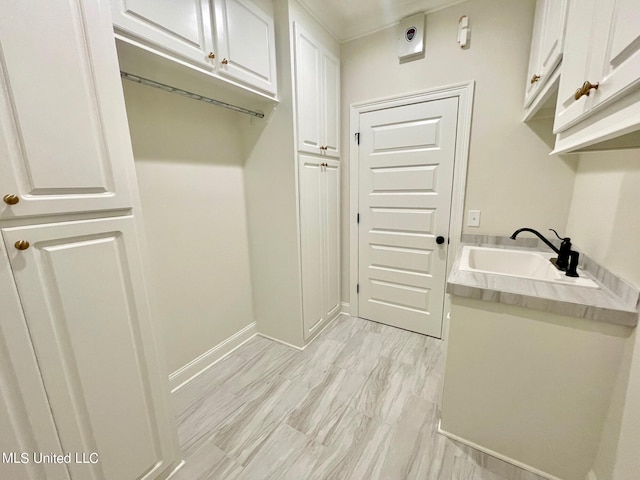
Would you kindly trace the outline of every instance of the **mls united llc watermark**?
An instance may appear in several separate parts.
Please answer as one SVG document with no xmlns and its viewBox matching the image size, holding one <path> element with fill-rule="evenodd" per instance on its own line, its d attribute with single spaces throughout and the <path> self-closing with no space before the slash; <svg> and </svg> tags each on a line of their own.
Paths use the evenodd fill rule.
<svg viewBox="0 0 640 480">
<path fill-rule="evenodd" d="M 99 461 L 98 453 L 94 452 L 89 453 L 83 452 L 79 452 L 62 454 L 35 452 L 31 453 L 25 452 L 2 452 L 2 463 L 7 464 L 27 464 L 31 463 L 38 464 L 97 464 Z"/>
</svg>

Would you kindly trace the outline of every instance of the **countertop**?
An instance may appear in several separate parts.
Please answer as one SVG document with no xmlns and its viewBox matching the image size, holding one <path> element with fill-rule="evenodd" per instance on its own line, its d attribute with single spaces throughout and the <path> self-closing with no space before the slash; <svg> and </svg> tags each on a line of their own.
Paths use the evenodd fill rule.
<svg viewBox="0 0 640 480">
<path fill-rule="evenodd" d="M 547 247 L 540 248 L 536 241 L 515 242 L 501 237 L 473 236 L 464 235 L 447 282 L 447 293 L 457 296 L 550 312 L 558 314 L 635 327 L 638 321 L 640 290 L 614 275 L 588 257 L 581 255 L 580 267 L 599 284 L 600 288 L 596 289 L 486 273 L 459 270 L 462 248 L 466 245 L 483 246 L 497 248 L 522 249 L 547 252 Z"/>
</svg>

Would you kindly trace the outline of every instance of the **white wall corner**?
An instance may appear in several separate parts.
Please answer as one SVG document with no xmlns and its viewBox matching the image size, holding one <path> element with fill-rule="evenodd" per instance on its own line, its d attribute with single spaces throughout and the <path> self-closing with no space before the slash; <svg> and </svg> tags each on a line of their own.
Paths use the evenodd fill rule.
<svg viewBox="0 0 640 480">
<path fill-rule="evenodd" d="M 585 478 L 585 480 L 598 480 L 597 476 L 593 470 L 590 470 L 587 474 Z"/>
<path fill-rule="evenodd" d="M 341 307 L 341 313 L 342 315 L 351 316 L 351 307 L 350 303 L 346 302 L 342 302 Z"/>
<path fill-rule="evenodd" d="M 172 394 L 174 393 L 210 368 L 219 361 L 258 334 L 255 321 L 235 334 L 225 340 L 206 352 L 169 375 L 169 381 Z"/>
</svg>

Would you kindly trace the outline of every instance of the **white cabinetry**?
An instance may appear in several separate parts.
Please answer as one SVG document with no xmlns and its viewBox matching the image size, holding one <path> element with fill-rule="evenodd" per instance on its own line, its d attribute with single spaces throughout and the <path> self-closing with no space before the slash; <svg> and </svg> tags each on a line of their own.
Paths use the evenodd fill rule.
<svg viewBox="0 0 640 480">
<path fill-rule="evenodd" d="M 209 0 L 186 0 L 182 1 L 168 0 L 112 0 L 112 11 L 114 23 L 122 33 L 136 37 L 166 53 L 173 54 L 205 68 L 213 68 L 214 62 L 207 56 L 213 49 L 210 26 L 210 7 Z"/>
<path fill-rule="evenodd" d="M 339 60 L 308 32 L 298 24 L 295 24 L 295 65 L 298 150 L 309 153 L 324 154 L 335 157 L 340 157 L 339 139 L 340 135 L 339 129 L 340 75 L 340 65 Z"/>
<path fill-rule="evenodd" d="M 275 51 L 274 38 L 275 38 L 273 17 L 268 15 L 254 4 L 246 0 L 215 0 L 215 28 L 217 43 L 217 55 L 220 60 L 219 73 L 273 94 L 277 93 Z"/>
<path fill-rule="evenodd" d="M 143 279 L 133 217 L 111 218 L 4 228 L 2 234 L 40 371 L 61 444 L 65 452 L 98 453 L 99 464 L 70 462 L 68 466 L 72 478 L 138 479 L 155 477 L 167 467 L 164 456 L 167 421 L 157 409 L 155 400 L 163 391 L 156 365 L 157 361 Z M 29 248 L 22 250 L 18 249 L 21 241 L 29 242 Z"/>
<path fill-rule="evenodd" d="M 561 153 L 619 136 L 640 128 L 640 96 L 638 90 L 640 86 L 640 24 L 638 20 L 638 5 L 636 0 L 610 0 L 605 1 L 585 0 L 570 3 L 565 49 L 567 53 L 563 62 L 554 129 L 557 134 L 556 152 Z"/>
<path fill-rule="evenodd" d="M 14 2 L 3 3 L 3 13 L 0 17 L 3 61 L 0 65 L 0 190 L 2 196 L 14 194 L 13 204 L 0 203 L 0 219 L 38 215 L 123 208 L 131 205 L 125 169 L 121 160 L 131 154 L 125 115 L 112 105 L 121 96 L 115 55 L 103 55 L 104 50 L 113 51 L 113 40 L 105 36 L 98 8 L 93 2 L 83 5 L 84 11 L 74 2 L 55 2 Z M 40 15 L 31 14 L 34 9 L 39 9 Z M 76 19 L 84 13 L 82 24 Z M 46 52 L 42 42 L 48 42 Z"/>
<path fill-rule="evenodd" d="M 299 154 L 301 244 L 302 248 L 304 331 L 307 339 L 315 333 L 317 328 L 336 316 L 340 310 L 340 235 L 339 231 L 340 201 L 340 162 L 322 157 Z"/>
<path fill-rule="evenodd" d="M 339 154 L 340 114 L 339 101 L 340 61 L 319 41 L 296 22 L 294 26 L 296 120 L 298 161 L 301 247 L 302 253 L 302 276 L 304 337 L 307 341 L 341 311 L 340 267 L 340 169 Z"/>
<path fill-rule="evenodd" d="M 111 0 L 115 30 L 120 38 L 181 63 L 191 64 L 210 75 L 209 79 L 221 79 L 228 78 L 244 86 L 257 89 L 273 96 L 277 93 L 274 25 L 272 12 L 267 12 L 249 0 L 191 0 L 178 2 L 171 0 Z M 271 2 L 265 3 L 272 7 Z"/>
<path fill-rule="evenodd" d="M 0 464 L 0 478 L 128 480 L 165 478 L 178 460 L 175 420 L 170 414 L 167 378 L 159 360 L 144 283 L 136 223 L 139 213 L 133 161 L 108 5 L 98 0 L 35 0 L 31 2 L 4 2 L 0 23 L 0 42 L 3 52 L 0 91 L 2 106 L 0 117 L 0 183 L 2 202 L 0 221 L 0 403 L 2 452 L 55 453 L 71 454 L 70 463 L 44 464 Z"/>
<path fill-rule="evenodd" d="M 559 72 L 558 67 L 562 60 L 564 49 L 564 42 L 567 12 L 568 0 L 538 0 L 536 6 L 533 35 L 530 54 L 528 74 L 525 95 L 525 108 L 531 107 L 535 103 L 545 94 L 549 82 L 556 80 Z"/>
<path fill-rule="evenodd" d="M 0 317 L 0 452 L 7 454 L 16 453 L 19 461 L 21 452 L 45 452 L 61 454 L 62 450 L 40 373 L 37 359 L 34 352 L 29 332 L 23 316 L 22 308 L 7 255 L 0 238 L 0 303 L 2 310 Z M 26 465 L 3 462 L 0 465 L 0 479 L 36 480 L 45 479 L 58 480 L 70 480 L 65 468 L 61 470 L 59 465 L 30 463 Z"/>
</svg>

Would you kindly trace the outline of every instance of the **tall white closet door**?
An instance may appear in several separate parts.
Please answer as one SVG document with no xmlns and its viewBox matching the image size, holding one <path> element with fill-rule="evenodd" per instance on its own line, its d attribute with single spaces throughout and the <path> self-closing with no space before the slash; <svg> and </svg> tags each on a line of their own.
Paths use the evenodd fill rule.
<svg viewBox="0 0 640 480">
<path fill-rule="evenodd" d="M 324 209 L 323 203 L 321 158 L 305 155 L 299 155 L 300 219 L 300 225 L 302 260 L 302 277 L 304 330 L 306 338 L 321 323 L 325 315 L 323 297 L 323 234 L 322 230 Z"/>
<path fill-rule="evenodd" d="M 72 479 L 128 480 L 152 478 L 168 466 L 163 459 L 169 458 L 172 447 L 168 413 L 163 400 L 166 378 L 159 369 L 142 275 L 133 217 L 115 217 L 94 220 L 4 228 L 2 234 L 30 333 L 62 447 L 65 452 L 98 453 L 99 462 L 95 464 L 69 464 Z"/>
<path fill-rule="evenodd" d="M 0 241 L 0 439 L 0 452 L 5 455 L 15 454 L 9 461 L 5 456 L 0 463 L 0 478 L 5 479 L 34 480 L 48 479 L 53 480 L 70 480 L 66 465 L 38 464 L 33 462 L 32 452 L 44 452 L 61 454 L 62 450 L 54 423 L 27 327 L 24 317 L 5 248 Z M 13 463 L 23 461 L 22 453 L 27 453 L 28 463 Z"/>
<path fill-rule="evenodd" d="M 83 0 L 3 1 L 0 19 L 0 43 L 3 57 L 0 63 L 0 159 L 0 209 L 0 218 L 123 208 L 130 207 L 126 165 L 132 163 L 130 142 L 110 19 L 109 5 L 102 2 Z"/>
<path fill-rule="evenodd" d="M 326 319 L 330 319 L 339 313 L 341 309 L 341 296 L 340 247 L 340 162 L 335 160 L 325 160 L 326 165 L 322 173 L 323 207 L 323 221 L 324 225 L 323 230 L 324 249 L 323 258 L 323 273 L 324 283 L 323 314 Z"/>
<path fill-rule="evenodd" d="M 326 148 L 324 154 L 336 157 L 340 157 L 340 123 L 339 119 L 340 113 L 340 63 L 338 59 L 329 53 L 325 51 L 322 56 L 323 94 L 322 96 L 323 100 L 322 132 L 323 144 Z"/>
<path fill-rule="evenodd" d="M 295 53 L 297 130 L 298 136 L 298 151 L 318 154 L 322 153 L 320 147 L 324 145 L 321 131 L 322 113 L 322 91 L 321 50 L 315 39 L 296 23 L 295 28 L 296 42 Z"/>
</svg>

